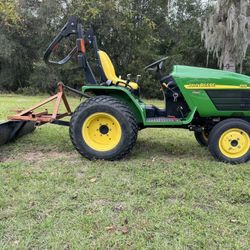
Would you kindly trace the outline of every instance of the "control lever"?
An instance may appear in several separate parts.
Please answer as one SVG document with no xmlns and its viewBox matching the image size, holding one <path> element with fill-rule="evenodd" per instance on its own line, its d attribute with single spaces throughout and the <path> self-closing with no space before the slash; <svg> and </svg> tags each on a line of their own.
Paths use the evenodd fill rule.
<svg viewBox="0 0 250 250">
<path fill-rule="evenodd" d="M 131 74 L 127 74 L 127 85 L 131 80 Z"/>
<path fill-rule="evenodd" d="M 174 102 L 177 102 L 177 100 L 179 96 L 179 94 L 175 92 L 173 94 Z"/>
<path fill-rule="evenodd" d="M 141 75 L 137 75 L 136 79 L 136 83 L 139 83 L 139 81 L 141 77 Z"/>
</svg>

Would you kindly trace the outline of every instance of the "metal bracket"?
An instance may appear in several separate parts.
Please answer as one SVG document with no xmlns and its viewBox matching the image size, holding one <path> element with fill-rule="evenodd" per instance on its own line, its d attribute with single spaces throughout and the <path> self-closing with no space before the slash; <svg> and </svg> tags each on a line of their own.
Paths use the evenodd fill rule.
<svg viewBox="0 0 250 250">
<path fill-rule="evenodd" d="M 58 91 L 56 95 L 50 97 L 26 110 L 22 111 L 19 113 L 15 115 L 11 116 L 8 117 L 9 120 L 22 121 L 30 121 L 38 123 L 40 125 L 47 123 L 52 123 L 56 120 L 69 116 L 71 116 L 72 112 L 64 92 L 64 85 L 61 81 L 58 84 Z M 56 102 L 52 114 L 48 114 L 48 109 L 43 112 L 39 112 L 35 113 L 34 111 L 38 108 L 43 106 L 48 103 L 53 101 L 56 100 Z M 59 114 L 59 108 L 62 101 L 67 111 L 66 113 Z"/>
</svg>

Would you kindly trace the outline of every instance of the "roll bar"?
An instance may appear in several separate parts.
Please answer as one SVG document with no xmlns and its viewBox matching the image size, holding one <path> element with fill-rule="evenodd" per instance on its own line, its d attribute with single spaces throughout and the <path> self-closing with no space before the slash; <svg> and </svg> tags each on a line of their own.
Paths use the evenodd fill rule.
<svg viewBox="0 0 250 250">
<path fill-rule="evenodd" d="M 77 51 L 77 47 L 74 47 L 70 53 L 63 59 L 59 61 L 53 61 L 49 60 L 49 58 L 51 55 L 54 49 L 58 46 L 62 39 L 69 37 L 69 36 L 74 34 L 78 36 L 78 37 L 78 38 L 83 38 L 83 33 L 83 30 L 79 26 L 78 21 L 76 17 L 70 17 L 67 22 L 61 30 L 59 34 L 58 34 L 50 44 L 46 50 L 44 54 L 44 61 L 47 63 L 55 64 L 60 65 L 67 63 L 70 59 Z M 79 37 L 80 36 L 82 36 L 82 37 Z"/>
<path fill-rule="evenodd" d="M 88 62 L 85 55 L 86 53 L 85 46 L 85 42 L 91 43 L 95 38 L 94 37 L 93 30 L 91 29 L 85 34 L 84 30 L 82 26 L 76 17 L 72 16 L 68 20 L 59 33 L 50 44 L 46 50 L 44 54 L 44 61 L 47 63 L 57 65 L 62 65 L 68 62 L 74 55 L 78 54 L 77 56 L 79 67 L 84 69 L 84 71 L 87 81 L 91 84 L 97 84 L 97 83 L 96 79 Z M 70 52 L 66 57 L 58 61 L 54 61 L 49 59 L 53 51 L 55 50 L 62 40 L 72 35 L 76 35 L 76 45 Z"/>
</svg>

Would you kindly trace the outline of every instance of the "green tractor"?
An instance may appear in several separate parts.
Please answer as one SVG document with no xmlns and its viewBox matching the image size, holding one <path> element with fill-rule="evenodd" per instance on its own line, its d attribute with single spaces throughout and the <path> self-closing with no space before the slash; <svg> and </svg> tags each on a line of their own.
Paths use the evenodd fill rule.
<svg viewBox="0 0 250 250">
<path fill-rule="evenodd" d="M 144 68 L 154 73 L 158 79 L 164 96 L 165 108 L 161 109 L 153 105 L 146 105 L 140 98 L 140 89 L 137 78 L 136 82 L 131 81 L 130 76 L 125 80 L 117 76 L 115 69 L 107 53 L 98 49 L 96 39 L 92 30 L 85 32 L 76 18 L 71 17 L 60 33 L 50 45 L 45 54 L 45 61 L 51 63 L 60 65 L 66 63 L 73 55 L 77 54 L 78 64 L 84 71 L 88 84 L 84 85 L 81 92 L 87 99 L 71 115 L 69 126 L 71 140 L 77 151 L 86 158 L 91 159 L 117 160 L 126 156 L 133 148 L 136 142 L 138 131 L 147 128 L 184 128 L 194 132 L 195 137 L 200 145 L 207 146 L 214 158 L 220 161 L 234 164 L 246 162 L 250 159 L 250 123 L 250 77 L 240 74 L 217 70 L 176 65 L 170 74 L 163 73 L 162 68 L 166 57 Z M 73 34 L 77 36 L 76 46 L 65 59 L 58 62 L 48 60 L 50 56 L 62 39 Z M 88 60 L 89 55 L 86 48 L 92 48 L 97 59 L 98 77 L 93 71 Z"/>
</svg>

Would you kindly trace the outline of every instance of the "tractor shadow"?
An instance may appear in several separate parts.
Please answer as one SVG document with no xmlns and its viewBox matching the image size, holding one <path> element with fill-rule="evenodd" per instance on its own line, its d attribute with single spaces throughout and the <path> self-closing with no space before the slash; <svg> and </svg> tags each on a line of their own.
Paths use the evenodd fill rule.
<svg viewBox="0 0 250 250">
<path fill-rule="evenodd" d="M 201 146 L 193 139 L 186 138 L 182 139 L 177 137 L 175 141 L 165 140 L 150 140 L 139 138 L 132 153 L 131 158 L 134 158 L 143 160 L 155 158 L 166 158 L 174 160 L 185 160 L 183 159 L 190 160 L 207 160 L 211 159 L 210 153 L 206 147 Z"/>
<path fill-rule="evenodd" d="M 209 160 L 210 154 L 206 148 L 199 145 L 192 134 L 188 134 L 185 132 L 174 131 L 166 132 L 163 130 L 158 133 L 154 130 L 150 133 L 145 133 L 139 134 L 137 142 L 130 155 L 126 160 L 151 160 L 155 158 L 177 160 Z M 0 162 L 10 159 L 16 159 L 20 157 L 24 159 L 29 158 L 29 156 L 34 159 L 52 155 L 53 157 L 58 154 L 65 155 L 74 155 L 74 157 L 82 157 L 77 154 L 70 140 L 67 128 L 55 127 L 55 125 L 51 125 L 46 127 L 37 128 L 36 131 L 17 140 L 1 147 L 0 154 Z M 23 157 L 24 154 L 28 157 Z"/>
</svg>

